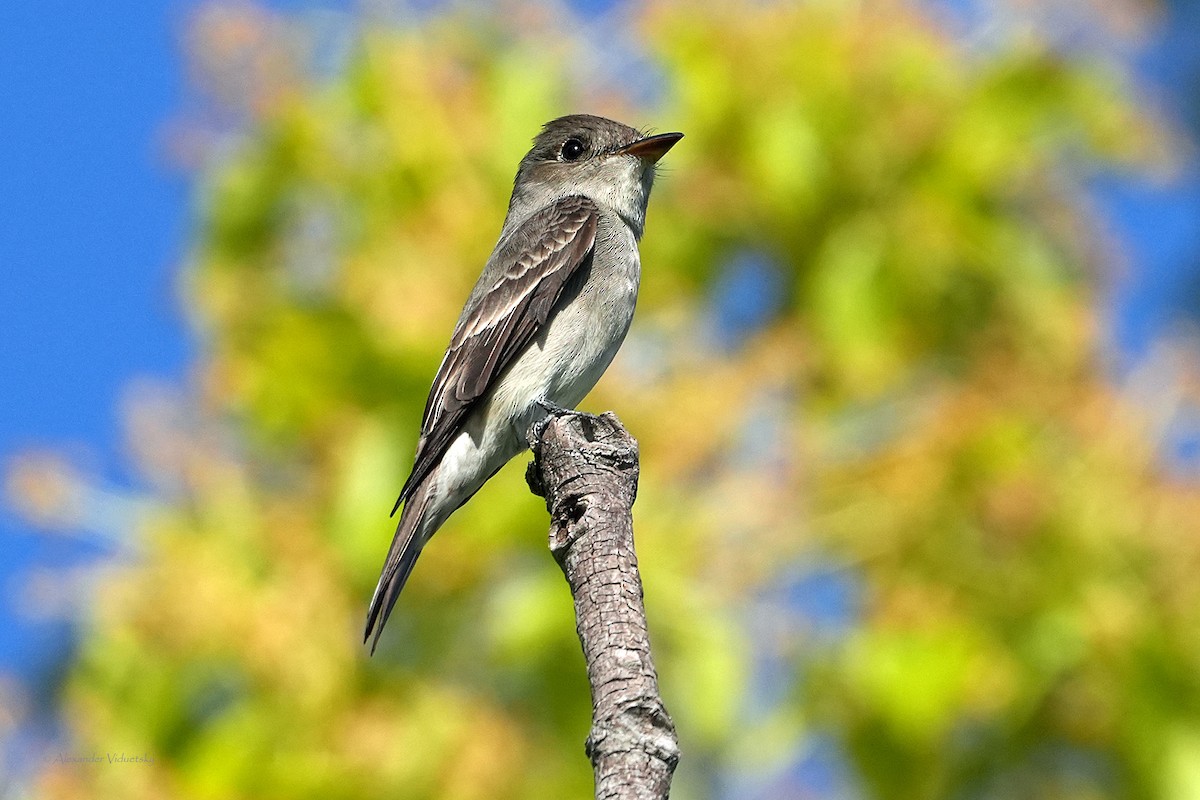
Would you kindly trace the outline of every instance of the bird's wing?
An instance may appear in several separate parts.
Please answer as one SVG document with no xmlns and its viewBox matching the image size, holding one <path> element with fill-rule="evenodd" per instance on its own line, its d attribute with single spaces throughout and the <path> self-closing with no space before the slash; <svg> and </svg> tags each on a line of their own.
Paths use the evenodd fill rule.
<svg viewBox="0 0 1200 800">
<path fill-rule="evenodd" d="M 592 260 L 599 210 L 592 200 L 581 196 L 568 196 L 536 212 L 499 244 L 458 322 L 428 398 L 413 470 L 402 490 L 392 513 L 410 496 L 415 486 L 435 467 L 459 433 L 473 405 L 488 392 L 499 375 L 539 333 L 569 279 Z"/>
</svg>

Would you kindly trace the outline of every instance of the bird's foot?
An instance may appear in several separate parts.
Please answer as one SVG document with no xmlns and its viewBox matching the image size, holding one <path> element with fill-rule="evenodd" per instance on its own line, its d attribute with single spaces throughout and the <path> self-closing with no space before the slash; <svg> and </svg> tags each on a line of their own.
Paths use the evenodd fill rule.
<svg viewBox="0 0 1200 800">
<path fill-rule="evenodd" d="M 540 399 L 535 402 L 546 414 L 531 425 L 533 441 L 539 443 L 551 419 L 556 418 L 578 415 L 582 413 L 559 405 L 544 399 Z"/>
<path fill-rule="evenodd" d="M 537 405 L 547 412 L 547 416 L 568 416 L 580 413 L 572 409 L 565 407 L 544 399 L 540 399 L 536 401 Z"/>
</svg>

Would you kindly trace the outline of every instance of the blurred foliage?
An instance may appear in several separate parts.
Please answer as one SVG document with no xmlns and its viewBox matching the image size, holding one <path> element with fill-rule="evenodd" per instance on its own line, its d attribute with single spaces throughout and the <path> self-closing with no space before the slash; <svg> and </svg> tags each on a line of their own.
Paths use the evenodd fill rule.
<svg viewBox="0 0 1200 800">
<path fill-rule="evenodd" d="M 755 775 L 756 797 L 800 797 L 790 765 L 818 733 L 841 744 L 853 769 L 852 792 L 870 798 L 1197 798 L 1200 790 L 1200 492 L 1161 471 L 1153 421 L 1108 382 L 1097 336 L 1097 276 L 1111 258 L 1076 184 L 1091 168 L 1149 169 L 1162 139 L 1131 102 L 1115 66 L 1020 35 L 969 52 L 919 6 L 895 2 L 718 5 L 701 14 L 680 0 L 646 0 L 589 46 L 574 20 L 524 3 L 363 24 L 344 63 L 313 71 L 314 40 L 303 24 L 246 6 L 210 6 L 192 26 L 197 73 L 226 128 L 205 145 L 195 243 L 185 271 L 187 304 L 203 345 L 191 392 L 172 414 L 153 402 L 132 413 L 132 449 L 153 490 L 135 533 L 136 558 L 105 566 L 62 697 L 78 751 L 149 753 L 149 766 L 46 765 L 35 784 L 41 798 L 560 798 L 589 796 L 591 773 L 582 749 L 590 706 L 566 591 L 543 542 L 547 520 L 514 461 L 428 547 L 373 660 L 358 643 L 363 614 L 391 533 L 386 514 L 410 463 L 424 397 L 459 308 L 499 231 L 515 166 L 540 122 L 579 109 L 688 134 L 669 158 L 650 207 L 641 310 L 629 342 L 586 408 L 616 410 L 642 443 L 642 486 L 635 519 L 663 692 L 683 738 L 676 797 L 720 797 L 731 775 Z M 829 632 L 780 599 L 790 580 L 812 563 L 829 565 L 860 593 L 845 629 Z M 762 317 L 740 333 L 718 324 L 731 264 L 755 262 L 771 289 Z"/>
</svg>

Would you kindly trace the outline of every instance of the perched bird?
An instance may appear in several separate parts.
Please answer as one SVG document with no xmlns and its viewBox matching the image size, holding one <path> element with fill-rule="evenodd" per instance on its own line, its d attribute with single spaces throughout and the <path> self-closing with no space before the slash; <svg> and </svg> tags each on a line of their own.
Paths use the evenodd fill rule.
<svg viewBox="0 0 1200 800">
<path fill-rule="evenodd" d="M 371 652 L 424 545 L 446 520 L 510 459 L 526 448 L 525 431 L 556 408 L 574 408 L 590 391 L 613 359 L 631 324 L 640 280 L 639 242 L 657 161 L 682 137 L 681 132 L 646 136 L 624 124 L 591 115 L 570 115 L 546 123 L 518 167 L 508 211 L 498 241 L 462 311 L 426 402 L 414 465 L 392 512 L 404 507 L 367 615 L 364 642 L 374 633 Z"/>
</svg>

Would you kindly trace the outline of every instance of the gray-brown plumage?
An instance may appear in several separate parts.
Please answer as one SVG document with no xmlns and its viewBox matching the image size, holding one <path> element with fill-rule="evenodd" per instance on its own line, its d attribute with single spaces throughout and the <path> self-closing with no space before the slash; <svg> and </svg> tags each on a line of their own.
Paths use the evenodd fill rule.
<svg viewBox="0 0 1200 800">
<path fill-rule="evenodd" d="M 538 212 L 512 236 L 502 241 L 494 259 L 505 266 L 501 276 L 491 287 L 477 285 L 461 316 L 428 397 L 414 467 L 393 508 L 393 514 L 416 484 L 429 474 L 460 429 L 464 417 L 516 354 L 523 348 L 546 321 L 567 280 L 589 261 L 595 240 L 598 209 L 593 202 L 581 196 L 570 196 Z"/>
<path fill-rule="evenodd" d="M 594 385 L 617 352 L 632 319 L 641 272 L 637 250 L 656 162 L 682 135 L 642 136 L 637 130 L 601 117 L 574 115 L 548 122 L 519 166 L 501 237 L 464 307 L 426 403 L 414 466 L 392 511 L 405 505 L 368 613 L 364 639 L 375 635 L 371 652 L 423 546 L 444 521 L 525 445 L 524 432 L 552 406 L 573 408 Z"/>
</svg>

